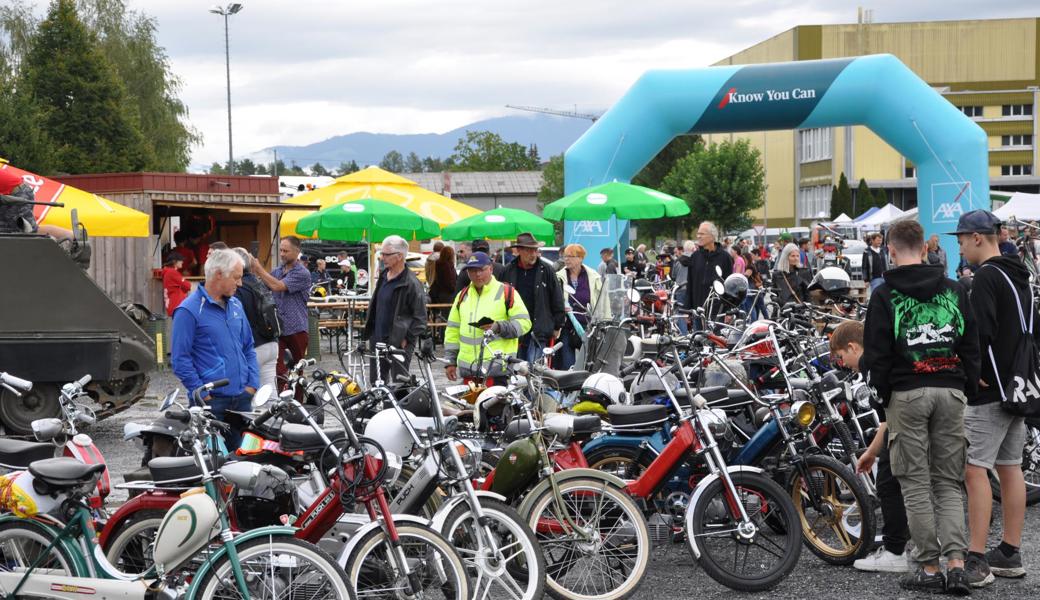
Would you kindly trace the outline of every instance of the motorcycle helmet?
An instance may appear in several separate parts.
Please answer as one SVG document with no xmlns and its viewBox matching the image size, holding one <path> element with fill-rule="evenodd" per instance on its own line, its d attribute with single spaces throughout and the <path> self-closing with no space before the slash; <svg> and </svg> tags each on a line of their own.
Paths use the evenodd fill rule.
<svg viewBox="0 0 1040 600">
<path fill-rule="evenodd" d="M 722 295 L 722 300 L 731 306 L 736 307 L 741 305 L 746 297 L 749 289 L 749 284 L 745 275 L 738 273 L 734 273 L 726 277 L 723 283 L 724 292 Z"/>
<path fill-rule="evenodd" d="M 63 494 L 54 494 L 47 490 L 45 484 L 36 484 L 34 476 L 28 471 L 16 471 L 0 477 L 0 507 L 13 513 L 18 517 L 27 518 L 50 512 L 56 509 L 64 498 Z"/>
<path fill-rule="evenodd" d="M 384 409 L 375 414 L 366 424 L 364 436 L 377 442 L 386 452 L 391 453 L 403 458 L 407 458 L 412 454 L 414 447 L 414 441 L 399 417 L 396 411 L 392 409 Z M 414 420 L 416 416 L 405 409 L 404 414 L 410 420 Z"/>
<path fill-rule="evenodd" d="M 240 526 L 247 531 L 258 527 L 282 525 L 282 515 L 293 515 L 296 510 L 296 488 L 290 476 L 283 470 L 273 465 L 262 465 L 254 485 L 250 489 L 240 488 L 235 504 L 236 517 Z"/>
<path fill-rule="evenodd" d="M 847 295 L 851 286 L 851 280 L 849 274 L 843 269 L 839 267 L 827 267 L 820 270 L 814 277 L 808 288 L 811 291 L 816 290 L 820 290 L 826 293 L 832 297 L 838 297 Z"/>
<path fill-rule="evenodd" d="M 624 385 L 618 377 L 605 373 L 595 373 L 585 380 L 579 393 L 579 402 L 591 402 L 596 403 L 604 407 L 616 404 L 628 404 L 628 396 Z"/>
<path fill-rule="evenodd" d="M 513 410 L 506 396 L 507 388 L 503 386 L 491 386 L 481 392 L 476 401 L 476 409 L 474 413 L 474 424 L 478 431 L 485 432 L 499 432 L 504 430 L 506 426 L 513 419 Z"/>
</svg>

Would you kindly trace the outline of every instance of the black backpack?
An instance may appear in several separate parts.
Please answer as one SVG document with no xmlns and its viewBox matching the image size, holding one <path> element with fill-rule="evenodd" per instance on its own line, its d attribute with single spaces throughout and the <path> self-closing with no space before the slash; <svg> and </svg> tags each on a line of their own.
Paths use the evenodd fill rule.
<svg viewBox="0 0 1040 600">
<path fill-rule="evenodd" d="M 987 264 L 982 267 L 991 267 L 1001 273 L 1017 301 L 1016 305 L 1022 331 L 1015 349 L 1014 358 L 1006 381 L 1000 381 L 1000 372 L 991 348 L 982 349 L 987 353 L 1000 385 L 1001 401 L 1002 408 L 1013 415 L 1031 417 L 1040 415 L 1040 354 L 1034 340 L 1033 331 L 1035 311 L 1033 294 L 1031 287 L 1029 303 L 1024 306 L 1018 291 L 1006 273 L 994 265 Z M 1025 310 L 1031 311 L 1027 322 Z"/>
<path fill-rule="evenodd" d="M 277 309 L 272 292 L 262 283 L 258 280 L 251 278 L 243 281 L 242 285 L 249 289 L 253 294 L 255 311 L 259 318 L 257 325 L 258 333 L 269 339 L 275 340 L 280 336 L 282 331 Z"/>
</svg>

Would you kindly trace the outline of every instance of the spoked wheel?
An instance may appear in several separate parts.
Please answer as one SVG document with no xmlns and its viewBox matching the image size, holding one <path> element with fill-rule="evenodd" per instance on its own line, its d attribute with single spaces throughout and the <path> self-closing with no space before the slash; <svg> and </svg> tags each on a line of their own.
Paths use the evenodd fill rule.
<svg viewBox="0 0 1040 600">
<path fill-rule="evenodd" d="M 134 517 L 122 523 L 107 539 L 107 544 L 103 549 L 109 562 L 124 573 L 130 574 L 145 573 L 154 562 L 152 553 L 154 540 L 162 522 L 163 512 L 155 510 L 148 510 L 134 515 Z"/>
<path fill-rule="evenodd" d="M 788 488 L 798 514 L 804 542 L 811 551 L 827 563 L 838 565 L 850 565 L 856 560 L 865 556 L 872 548 L 876 527 L 874 505 L 862 483 L 853 475 L 849 469 L 831 457 L 821 456 L 809 456 L 804 458 L 812 488 L 796 468 L 793 472 Z M 818 494 L 819 507 L 813 505 L 812 489 Z"/>
<path fill-rule="evenodd" d="M 7 429 L 8 433 L 19 435 L 32 435 L 32 421 L 39 419 L 60 417 L 61 411 L 58 387 L 53 384 L 36 384 L 30 392 L 23 392 L 20 397 L 7 390 L 0 390 L 0 420 Z"/>
<path fill-rule="evenodd" d="M 73 557 L 64 546 L 51 546 L 53 539 L 50 533 L 32 521 L 27 520 L 0 524 L 0 572 L 14 572 L 23 571 L 34 565 L 39 569 L 44 569 L 54 574 L 77 575 L 76 567 Z"/>
<path fill-rule="evenodd" d="M 587 454 L 586 458 L 591 468 L 612 474 L 624 480 L 636 480 L 648 466 L 642 463 L 640 457 L 642 453 L 641 449 L 624 447 L 608 448 L 602 447 Z"/>
<path fill-rule="evenodd" d="M 470 600 L 470 586 L 465 567 L 458 553 L 443 537 L 428 527 L 414 523 L 396 523 L 401 553 L 396 552 L 383 528 L 374 529 L 364 534 L 347 558 L 345 567 L 348 582 L 356 592 L 358 600 L 399 600 L 403 598 L 423 598 L 427 600 Z M 402 554 L 409 573 L 405 574 L 398 558 Z"/>
<path fill-rule="evenodd" d="M 1026 489 L 1026 502 L 1028 506 L 1040 502 L 1040 428 L 1032 419 L 1027 422 L 1026 441 L 1023 452 L 1022 468 Z M 994 499 L 999 501 L 1001 497 L 1000 483 L 995 469 L 989 472 L 992 491 Z"/>
<path fill-rule="evenodd" d="M 559 482 L 560 498 L 556 498 L 552 488 L 548 488 L 534 501 L 527 521 L 535 532 L 545 558 L 548 591 L 554 598 L 574 600 L 616 600 L 627 597 L 635 591 L 644 579 L 649 561 L 650 543 L 648 527 L 639 507 L 624 491 L 601 479 L 589 477 L 579 477 Z"/>
<path fill-rule="evenodd" d="M 801 550 L 798 514 L 790 498 L 783 488 L 768 478 L 757 473 L 737 472 L 730 474 L 737 492 L 737 499 L 729 498 L 723 479 L 717 479 L 708 484 L 686 514 L 687 545 L 691 552 L 708 575 L 723 585 L 740 591 L 761 591 L 770 589 L 783 580 L 796 566 Z M 736 502 L 743 506 L 750 521 L 746 524 L 741 524 Z"/>
<path fill-rule="evenodd" d="M 273 600 L 304 598 L 319 600 L 348 600 L 354 597 L 346 582 L 345 574 L 333 558 L 316 546 L 292 537 L 281 535 L 261 537 L 244 542 L 236 546 L 239 560 L 249 592 L 248 596 L 244 596 L 236 585 L 231 563 L 225 554 L 208 572 L 200 585 L 197 597 L 206 600 L 217 598 L 222 599 L 261 598 Z"/>
<path fill-rule="evenodd" d="M 473 584 L 474 599 L 482 600 L 489 598 L 508 600 L 536 600 L 543 596 L 545 584 L 545 561 L 533 532 L 514 509 L 501 501 L 481 496 L 479 502 L 488 522 L 488 526 L 496 548 L 490 548 L 478 530 L 479 526 L 474 514 L 467 503 L 463 503 L 454 509 L 445 522 L 442 532 L 463 558 Z"/>
</svg>

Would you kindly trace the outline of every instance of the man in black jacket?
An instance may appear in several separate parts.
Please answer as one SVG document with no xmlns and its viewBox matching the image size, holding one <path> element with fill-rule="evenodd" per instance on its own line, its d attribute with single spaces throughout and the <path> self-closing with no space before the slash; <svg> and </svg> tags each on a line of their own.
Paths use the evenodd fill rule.
<svg viewBox="0 0 1040 600">
<path fill-rule="evenodd" d="M 1013 379 L 1016 354 L 1023 333 L 1022 318 L 1028 323 L 1038 321 L 1030 299 L 1029 272 L 1018 256 L 1001 255 L 999 240 L 1001 228 L 999 219 L 988 211 L 976 210 L 964 214 L 959 220 L 956 234 L 961 252 L 969 264 L 977 265 L 972 284 L 972 304 L 977 321 L 980 347 L 983 357 L 979 395 L 969 400 L 965 415 L 966 434 L 969 442 L 966 479 L 968 498 L 970 540 L 966 571 L 973 586 L 981 587 L 992 582 L 995 576 L 1022 578 L 1025 574 L 1019 549 L 1024 522 L 1025 504 L 1025 487 L 1021 464 L 1026 434 L 1024 418 L 1003 410 L 1004 383 Z M 988 473 L 995 467 L 1000 480 L 1003 523 L 1002 540 L 998 547 L 985 553 L 993 502 Z M 1034 327 L 1034 337 L 1040 332 L 1040 327 Z"/>
<path fill-rule="evenodd" d="M 532 327 L 529 333 L 520 338 L 517 357 L 532 362 L 540 357 L 542 349 L 547 346 L 550 340 L 559 337 L 566 316 L 562 292 L 559 281 L 550 265 L 539 259 L 538 250 L 544 244 L 538 241 L 529 233 L 521 233 L 510 247 L 518 250 L 519 254 L 518 258 L 506 266 L 498 280 L 514 287 L 529 311 Z"/>
<path fill-rule="evenodd" d="M 370 362 L 371 382 L 380 379 L 389 383 L 396 374 L 407 374 L 412 353 L 420 336 L 425 332 L 427 320 L 425 292 L 421 283 L 412 271 L 404 266 L 409 244 L 400 236 L 389 236 L 383 241 L 381 254 L 385 268 L 380 273 L 370 301 L 364 332 L 369 341 L 370 350 L 374 350 L 377 343 L 384 343 L 405 351 L 404 361 L 385 355 L 381 355 L 378 373 L 374 359 Z"/>
<path fill-rule="evenodd" d="M 708 296 L 715 280 L 719 278 L 715 268 L 720 267 L 723 279 L 733 272 L 733 261 L 730 253 L 718 246 L 717 241 L 719 234 L 718 228 L 711 221 L 706 221 L 700 224 L 697 234 L 697 245 L 701 248 L 687 257 L 688 277 L 685 306 L 690 309 L 695 309 L 701 307 Z"/>
<path fill-rule="evenodd" d="M 872 233 L 867 236 L 867 240 L 868 248 L 863 252 L 862 268 L 864 281 L 869 282 L 872 291 L 884 282 L 883 275 L 887 268 L 887 260 L 881 248 L 883 237 L 881 233 Z"/>
<path fill-rule="evenodd" d="M 966 443 L 964 433 L 964 406 L 977 392 L 979 373 L 978 335 L 966 291 L 956 282 L 945 277 L 942 266 L 921 264 L 927 254 L 922 228 L 916 221 L 895 222 L 888 234 L 889 251 L 896 268 L 884 273 L 885 282 L 871 294 L 865 323 L 863 363 L 887 413 L 891 467 L 902 488 L 918 569 L 901 580 L 903 589 L 965 595 L 971 593 L 964 567 L 967 539 L 964 525 L 963 488 Z M 947 574 L 942 574 L 940 557 L 947 557 Z"/>
</svg>

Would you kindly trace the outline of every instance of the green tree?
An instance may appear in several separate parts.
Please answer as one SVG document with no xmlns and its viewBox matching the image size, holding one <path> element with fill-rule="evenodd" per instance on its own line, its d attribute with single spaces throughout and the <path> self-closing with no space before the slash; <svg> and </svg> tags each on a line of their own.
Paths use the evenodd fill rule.
<svg viewBox="0 0 1040 600">
<path fill-rule="evenodd" d="M 423 165 L 422 161 L 414 151 L 408 154 L 405 160 L 405 172 L 416 173 L 423 172 Z"/>
<path fill-rule="evenodd" d="M 703 149 L 703 142 L 699 135 L 683 135 L 673 138 L 632 180 L 633 184 L 654 189 L 660 189 L 664 179 L 679 160 L 692 153 Z M 640 238 L 645 238 L 653 242 L 660 236 L 673 236 L 678 239 L 682 236 L 682 232 L 694 226 L 689 218 L 678 217 L 665 219 L 647 220 L 640 223 L 638 231 Z"/>
<path fill-rule="evenodd" d="M 858 185 L 854 198 L 854 210 L 857 214 L 861 214 L 873 206 L 874 206 L 874 197 L 864 178 L 861 178 Z"/>
<path fill-rule="evenodd" d="M 336 171 L 335 175 L 339 177 L 353 173 L 359 171 L 360 169 L 356 161 L 352 160 L 348 163 L 342 161 L 339 167 Z"/>
<path fill-rule="evenodd" d="M 400 152 L 392 150 L 385 154 L 379 164 L 379 167 L 385 170 L 395 173 L 399 173 L 404 172 L 405 166 L 404 159 Z"/>
<path fill-rule="evenodd" d="M 752 221 L 750 212 L 762 206 L 765 192 L 764 171 L 759 150 L 755 148 L 745 139 L 734 142 L 725 141 L 720 144 L 712 144 L 700 152 L 693 152 L 678 160 L 661 185 L 661 191 L 683 198 L 690 206 L 693 219 L 713 221 L 721 230 L 743 229 L 749 227 Z"/>
<path fill-rule="evenodd" d="M 550 158 L 542 170 L 543 181 L 537 195 L 539 211 L 544 213 L 545 206 L 550 203 L 563 197 L 564 193 L 564 156 L 560 154 Z M 554 230 L 557 240 L 562 240 L 563 222 L 554 222 Z"/>
<path fill-rule="evenodd" d="M 268 164 L 267 169 L 268 173 L 273 176 L 281 176 L 290 175 L 290 169 L 286 165 L 283 160 L 280 159 Z"/>
<path fill-rule="evenodd" d="M 213 162 L 209 169 L 209 174 L 214 175 L 227 175 L 228 171 L 225 165 L 218 162 Z"/>
<path fill-rule="evenodd" d="M 502 171 L 537 170 L 540 164 L 529 155 L 528 149 L 516 142 L 505 142 L 498 134 L 488 131 L 467 131 L 465 137 L 458 140 L 452 159 L 456 171 Z"/>
<path fill-rule="evenodd" d="M 319 162 L 317 162 L 310 167 L 310 174 L 313 176 L 328 176 L 332 174 Z"/>
<path fill-rule="evenodd" d="M 541 162 L 540 157 L 538 149 L 537 144 L 532 143 L 528 149 L 528 158 L 532 161 L 538 166 Z"/>
<path fill-rule="evenodd" d="M 831 212 L 831 217 L 836 218 L 844 213 L 852 217 L 856 217 L 856 212 L 853 206 L 852 193 L 846 176 L 843 171 L 840 175 L 838 185 L 832 189 Z"/>
<path fill-rule="evenodd" d="M 283 173 L 286 175 L 299 176 L 306 176 L 307 174 L 302 167 L 297 164 L 295 160 L 292 160 L 287 172 Z"/>
<path fill-rule="evenodd" d="M 24 85 L 41 108 L 43 129 L 55 143 L 55 168 L 61 172 L 80 173 L 139 171 L 151 162 L 154 156 L 139 131 L 136 113 L 129 104 L 125 90 L 115 71 L 100 51 L 94 35 L 79 20 L 72 0 L 54 0 L 21 66 Z"/>
<path fill-rule="evenodd" d="M 256 166 L 255 174 L 260 175 L 268 175 L 268 169 L 266 165 L 262 163 L 258 163 Z"/>
<path fill-rule="evenodd" d="M 889 203 L 888 197 L 886 192 L 883 188 L 879 188 L 874 191 L 874 206 L 881 208 Z"/>
<path fill-rule="evenodd" d="M 12 85 L 10 79 L 0 75 L 0 123 L 4 123 L 0 130 L 0 157 L 23 169 L 38 173 L 49 173 L 53 171 L 54 162 L 52 143 L 43 128 L 42 115 L 38 107 L 25 93 L 22 88 Z"/>
<path fill-rule="evenodd" d="M 257 174 L 257 165 L 252 160 L 247 158 L 235 162 L 235 175 L 253 175 Z"/>
<path fill-rule="evenodd" d="M 159 45 L 157 38 L 158 23 L 154 18 L 127 8 L 126 0 L 78 0 L 79 13 L 88 29 L 95 33 L 99 41 L 101 51 L 113 66 L 119 78 L 125 85 L 129 110 L 134 110 L 150 159 L 145 169 L 170 172 L 183 172 L 189 164 L 192 147 L 201 142 L 201 134 L 187 123 L 188 109 L 178 96 L 182 86 L 180 79 L 173 74 L 165 49 Z"/>
</svg>

